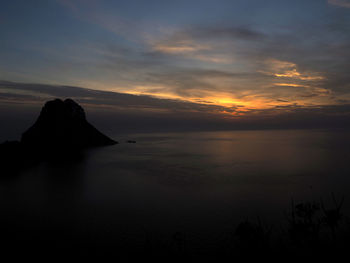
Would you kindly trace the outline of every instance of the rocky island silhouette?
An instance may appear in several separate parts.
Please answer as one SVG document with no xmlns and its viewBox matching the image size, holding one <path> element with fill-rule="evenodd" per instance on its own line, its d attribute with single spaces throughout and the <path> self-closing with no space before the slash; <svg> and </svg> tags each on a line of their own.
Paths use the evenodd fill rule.
<svg viewBox="0 0 350 263">
<path fill-rule="evenodd" d="M 45 103 L 37 120 L 28 130 L 23 133 L 20 141 L 10 141 L 0 144 L 0 158 L 6 171 L 15 171 L 27 166 L 41 161 L 46 158 L 70 155 L 74 154 L 88 148 L 113 145 L 118 143 L 102 133 L 87 121 L 84 109 L 77 103 L 71 99 L 62 100 L 56 99 Z"/>
</svg>

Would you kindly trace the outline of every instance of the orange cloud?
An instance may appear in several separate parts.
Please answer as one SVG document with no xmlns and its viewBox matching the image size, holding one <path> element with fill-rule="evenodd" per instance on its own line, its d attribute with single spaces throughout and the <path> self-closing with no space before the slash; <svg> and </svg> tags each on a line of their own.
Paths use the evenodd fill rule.
<svg viewBox="0 0 350 263">
<path fill-rule="evenodd" d="M 297 84 L 291 83 L 276 83 L 273 85 L 278 86 L 294 87 L 307 87 L 304 85 Z"/>
<path fill-rule="evenodd" d="M 176 41 L 178 42 L 168 43 L 160 43 L 153 45 L 153 50 L 158 51 L 163 53 L 176 54 L 180 54 L 189 53 L 201 50 L 206 50 L 210 49 L 210 47 L 206 45 L 202 45 L 194 43 L 190 41 Z"/>
<path fill-rule="evenodd" d="M 314 72 L 312 72 L 302 73 L 298 71 L 297 66 L 296 64 L 291 62 L 272 59 L 269 60 L 265 62 L 270 70 L 271 71 L 261 71 L 262 73 L 280 78 L 290 78 L 299 80 L 310 81 L 322 80 L 325 78 L 318 73 Z"/>
<path fill-rule="evenodd" d="M 204 44 L 199 44 L 189 39 L 178 41 L 168 41 L 156 43 L 155 44 L 151 42 L 151 46 L 152 50 L 163 53 L 167 54 L 176 55 L 181 55 L 186 58 L 207 62 L 221 64 L 228 64 L 234 62 L 227 55 L 217 54 L 210 45 Z M 208 52 L 202 52 L 206 50 Z"/>
<path fill-rule="evenodd" d="M 334 5 L 347 8 L 350 8 L 350 1 L 348 0 L 328 0 L 328 3 Z"/>
<path fill-rule="evenodd" d="M 291 69 L 293 70 L 286 71 L 283 73 L 278 73 L 274 74 L 274 76 L 279 77 L 292 78 L 296 78 L 302 80 L 320 80 L 324 79 L 324 77 L 316 75 L 315 76 L 307 75 L 303 75 L 295 69 Z"/>
</svg>

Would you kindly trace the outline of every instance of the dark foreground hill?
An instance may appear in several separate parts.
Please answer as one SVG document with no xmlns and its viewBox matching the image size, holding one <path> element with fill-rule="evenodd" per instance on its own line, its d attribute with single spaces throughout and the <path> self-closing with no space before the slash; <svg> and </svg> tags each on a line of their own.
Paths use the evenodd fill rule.
<svg viewBox="0 0 350 263">
<path fill-rule="evenodd" d="M 0 145 L 0 159 L 2 163 L 2 168 L 7 168 L 4 170 L 16 170 L 49 157 L 65 156 L 73 154 L 87 148 L 111 145 L 118 143 L 111 139 L 99 131 L 86 120 L 86 116 L 83 108 L 73 100 L 67 99 L 63 101 L 59 99 L 46 102 L 37 120 L 28 130 L 23 133 L 20 141 L 6 142 Z"/>
</svg>

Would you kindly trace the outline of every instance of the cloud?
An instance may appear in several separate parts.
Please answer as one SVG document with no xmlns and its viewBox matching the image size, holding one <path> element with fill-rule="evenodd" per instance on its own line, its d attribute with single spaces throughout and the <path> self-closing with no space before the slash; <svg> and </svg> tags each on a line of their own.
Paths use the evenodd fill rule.
<svg viewBox="0 0 350 263">
<path fill-rule="evenodd" d="M 330 91 L 345 90 L 346 82 L 334 86 L 330 84 L 335 79 L 348 74 L 341 73 L 346 67 L 347 62 L 343 59 L 350 56 L 346 47 L 348 42 L 347 38 L 338 38 L 331 43 L 326 39 L 321 41 L 318 37 L 324 37 L 324 31 L 314 26 L 311 39 L 307 28 L 284 30 L 283 33 L 273 32 L 266 34 L 259 30 L 247 27 L 211 26 L 194 26 L 172 31 L 161 38 L 159 43 L 166 43 L 173 48 L 170 52 L 157 52 L 165 61 L 171 61 L 172 65 L 165 64 L 161 71 L 147 73 L 154 84 L 158 83 L 177 94 L 184 97 L 199 96 L 205 97 L 208 91 L 229 93 L 232 100 L 239 98 L 246 100 L 253 97 L 244 95 L 255 92 L 255 96 L 266 102 L 267 108 L 273 100 L 275 105 L 279 100 L 287 98 L 297 103 L 313 105 L 329 103 L 333 103 L 336 92 L 332 93 Z M 208 68 L 232 73 L 224 78 L 198 74 L 201 70 L 205 73 Z M 297 92 L 284 89 L 276 89 L 276 82 L 296 85 L 304 89 Z M 334 65 L 334 71 L 339 73 L 337 77 L 329 72 L 329 65 Z M 192 43 L 184 49 L 178 48 L 177 43 Z M 329 91 L 320 94 L 320 89 Z M 258 105 L 251 100 L 251 104 Z"/>
<path fill-rule="evenodd" d="M 154 51 L 158 51 L 164 53 L 176 54 L 180 53 L 189 53 L 202 50 L 210 50 L 210 47 L 206 45 L 201 45 L 188 40 L 187 41 L 183 40 L 171 43 L 157 43 L 152 47 Z"/>
<path fill-rule="evenodd" d="M 108 64 L 108 68 L 116 77 L 116 83 L 123 87 L 117 88 L 121 91 L 126 93 L 151 95 L 164 98 L 175 98 L 194 102 L 201 101 L 207 101 L 214 104 L 225 105 L 222 101 L 230 101 L 237 105 L 245 105 L 246 109 L 252 108 L 263 107 L 268 108 L 278 104 L 280 99 L 285 100 L 285 99 L 305 105 L 305 104 L 314 105 L 319 103 L 326 104 L 324 92 L 322 95 L 322 101 L 319 100 L 320 94 L 315 88 L 322 88 L 327 89 L 323 83 L 326 79 L 318 73 L 310 70 L 301 70 L 295 63 L 273 59 L 263 60 L 261 64 L 252 64 L 255 68 L 244 71 L 237 71 L 229 67 L 224 69 L 217 69 L 214 67 L 203 68 L 198 65 L 190 67 L 182 64 L 176 65 L 173 57 L 169 63 L 168 56 L 173 56 L 173 54 L 144 54 L 144 60 L 139 56 L 135 56 L 136 60 L 130 59 L 133 55 L 128 54 L 127 56 L 111 55 L 106 57 Z M 284 89 L 281 85 L 275 85 L 275 83 L 287 83 L 297 85 L 304 88 L 297 91 Z M 121 84 L 120 80 L 124 78 L 129 75 L 131 80 L 127 83 Z M 329 97 L 329 103 L 331 103 L 331 97 Z"/>
<path fill-rule="evenodd" d="M 185 101 L 155 98 L 150 96 L 125 94 L 120 93 L 94 90 L 77 87 L 27 83 L 20 83 L 4 81 L 0 81 L 0 108 L 7 110 L 0 114 L 0 123 L 8 123 L 8 117 L 12 108 L 17 114 L 24 114 L 30 106 L 32 116 L 27 121 L 29 125 L 44 102 L 50 99 L 70 97 L 82 104 L 89 113 L 89 118 L 100 127 L 109 130 L 113 129 L 121 131 L 129 129 L 139 132 L 146 130 L 162 130 L 166 129 L 173 130 L 190 129 L 194 130 L 272 128 L 280 127 L 291 128 L 350 126 L 350 100 L 345 100 L 338 105 L 323 105 L 307 106 L 297 105 L 287 99 L 279 99 L 280 104 L 269 108 L 244 109 L 243 105 L 232 105 L 232 101 L 221 98 L 221 103 L 228 105 L 226 106 L 215 105 L 210 101 L 201 100 L 196 103 Z M 22 127 L 17 133 L 23 132 Z"/>
<path fill-rule="evenodd" d="M 272 72 L 261 71 L 264 73 L 272 75 L 278 78 L 288 78 L 301 80 L 312 81 L 318 80 L 322 80 L 325 78 L 316 72 L 306 72 L 302 73 L 298 71 L 297 66 L 295 63 L 290 62 L 286 61 L 282 61 L 274 59 L 268 59 L 266 62 L 267 66 L 269 67 Z"/>
<path fill-rule="evenodd" d="M 347 8 L 350 8 L 350 1 L 348 0 L 328 0 L 328 3 L 334 5 Z"/>
<path fill-rule="evenodd" d="M 305 85 L 298 84 L 292 83 L 276 83 L 273 85 L 279 86 L 294 87 L 305 87 Z"/>
<path fill-rule="evenodd" d="M 246 41 L 250 42 L 261 41 L 267 37 L 262 33 L 246 27 L 235 27 L 221 26 L 217 26 L 190 26 L 185 28 L 164 30 L 163 33 L 155 37 L 151 37 L 148 39 L 148 43 L 153 51 L 172 55 L 179 55 L 184 58 L 211 63 L 222 64 L 230 64 L 235 60 L 226 52 L 231 52 L 225 48 L 230 45 L 232 41 Z"/>
<path fill-rule="evenodd" d="M 234 107 L 227 108 L 217 105 L 211 105 L 195 103 L 185 101 L 170 99 L 162 99 L 144 95 L 135 95 L 115 92 L 101 91 L 78 87 L 40 84 L 28 83 L 21 83 L 4 81 L 0 81 L 0 97 L 4 103 L 4 101 L 17 101 L 19 100 L 23 102 L 27 101 L 34 102 L 32 101 L 41 102 L 49 99 L 58 98 L 65 98 L 69 97 L 77 100 L 84 104 L 97 107 L 102 107 L 113 108 L 116 110 L 124 110 L 137 111 L 141 110 L 157 112 L 180 112 L 185 111 L 189 112 L 210 113 L 217 113 L 223 110 L 230 111 L 234 111 Z"/>
</svg>

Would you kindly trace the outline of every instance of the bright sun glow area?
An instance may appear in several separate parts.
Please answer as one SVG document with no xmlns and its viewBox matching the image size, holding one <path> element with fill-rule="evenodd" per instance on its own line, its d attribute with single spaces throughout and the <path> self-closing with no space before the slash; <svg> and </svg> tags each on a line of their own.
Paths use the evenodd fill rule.
<svg viewBox="0 0 350 263">
<path fill-rule="evenodd" d="M 226 94 L 224 95 L 211 96 L 197 97 L 190 97 L 186 98 L 172 94 L 168 93 L 152 93 L 140 91 L 129 91 L 125 94 L 140 95 L 144 95 L 162 99 L 167 99 L 181 101 L 193 103 L 206 105 L 219 106 L 223 108 L 217 112 L 219 113 L 231 115 L 241 115 L 245 112 L 255 109 L 266 109 L 271 108 L 276 105 L 267 102 L 261 99 L 242 100 L 231 97 Z M 233 111 L 234 108 L 239 108 L 239 114 Z M 277 103 L 282 105 L 284 103 Z M 227 108 L 227 110 L 224 109 Z"/>
<path fill-rule="evenodd" d="M 217 112 L 230 115 L 243 115 L 248 113 L 253 110 L 258 110 L 271 109 L 282 106 L 294 105 L 305 106 L 326 105 L 330 102 L 330 90 L 321 87 L 322 83 L 326 78 L 319 73 L 310 71 L 300 71 L 295 63 L 273 59 L 269 59 L 264 62 L 266 68 L 264 71 L 258 70 L 257 73 L 264 75 L 266 79 L 263 83 L 247 82 L 240 82 L 228 75 L 230 74 L 201 76 L 200 80 L 194 84 L 201 83 L 204 87 L 209 86 L 216 87 L 212 90 L 207 90 L 200 87 L 191 87 L 191 91 L 188 95 L 181 94 L 174 91 L 174 87 L 163 85 L 144 85 L 134 86 L 127 89 L 121 90 L 121 92 L 136 95 L 144 95 L 162 99 L 167 99 L 214 106 L 223 107 Z M 224 92 L 225 89 L 234 91 L 228 92 Z M 191 92 L 197 95 L 198 96 L 191 96 Z M 246 86 L 243 90 L 242 85 Z"/>
</svg>

